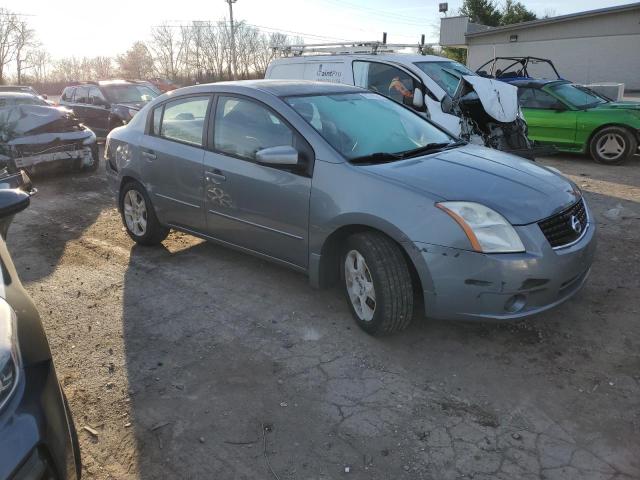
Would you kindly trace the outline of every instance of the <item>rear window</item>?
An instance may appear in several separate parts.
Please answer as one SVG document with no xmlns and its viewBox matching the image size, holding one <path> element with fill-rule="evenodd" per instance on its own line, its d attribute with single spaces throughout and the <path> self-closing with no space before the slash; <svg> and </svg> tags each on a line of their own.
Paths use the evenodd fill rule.
<svg viewBox="0 0 640 480">
<path fill-rule="evenodd" d="M 203 146 L 203 137 L 204 125 L 210 97 L 208 96 L 198 96 L 178 99 L 168 102 L 164 106 L 164 114 L 162 117 L 160 128 L 160 136 L 167 139 L 197 146 Z M 155 117 L 154 119 L 154 129 L 155 127 Z"/>
</svg>

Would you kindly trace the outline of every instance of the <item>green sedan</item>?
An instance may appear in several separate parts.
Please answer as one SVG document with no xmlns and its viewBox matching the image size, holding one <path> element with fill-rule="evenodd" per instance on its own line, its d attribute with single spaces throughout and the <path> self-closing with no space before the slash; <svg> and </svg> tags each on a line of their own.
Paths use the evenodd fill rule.
<svg viewBox="0 0 640 480">
<path fill-rule="evenodd" d="M 640 139 L 640 102 L 614 102 L 601 96 L 589 89 L 563 80 L 518 80 L 510 83 L 518 87 L 519 101 L 529 128 L 529 138 L 543 144 L 555 146 L 560 151 L 568 152 L 589 153 L 595 161 L 607 164 L 619 164 L 627 160 L 637 153 Z"/>
</svg>

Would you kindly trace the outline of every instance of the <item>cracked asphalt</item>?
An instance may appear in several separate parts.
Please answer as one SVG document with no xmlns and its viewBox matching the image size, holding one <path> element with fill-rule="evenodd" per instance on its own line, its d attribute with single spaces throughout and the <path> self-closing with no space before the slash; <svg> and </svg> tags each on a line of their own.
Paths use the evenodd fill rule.
<svg viewBox="0 0 640 480">
<path fill-rule="evenodd" d="M 49 337 L 60 380 L 70 401 L 79 432 L 86 479 L 478 479 L 640 479 L 640 162 L 607 168 L 577 156 L 563 156 L 542 161 L 561 169 L 581 185 L 599 223 L 599 248 L 590 281 L 576 297 L 553 311 L 521 323 L 499 324 L 440 322 L 416 318 L 406 333 L 375 340 L 356 328 L 339 289 L 319 291 L 310 288 L 304 276 L 273 264 L 175 232 L 158 248 L 136 247 L 124 232 L 101 169 L 95 175 L 69 174 L 35 177 L 39 193 L 11 227 L 8 242 L 21 278 L 37 305 Z"/>
</svg>

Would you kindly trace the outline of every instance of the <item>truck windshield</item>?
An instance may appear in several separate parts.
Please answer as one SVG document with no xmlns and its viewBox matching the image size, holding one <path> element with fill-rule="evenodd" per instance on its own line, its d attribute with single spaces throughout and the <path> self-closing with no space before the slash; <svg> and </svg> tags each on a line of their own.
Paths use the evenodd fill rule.
<svg viewBox="0 0 640 480">
<path fill-rule="evenodd" d="M 412 156 L 413 153 L 426 153 L 430 150 L 446 148 L 458 144 L 455 139 L 419 115 L 387 98 L 375 93 L 342 93 L 323 95 L 288 97 L 284 100 L 319 132 L 322 137 L 347 159 L 355 163 L 373 163 L 391 161 Z"/>
<path fill-rule="evenodd" d="M 455 93 L 461 78 L 465 75 L 471 75 L 475 76 L 476 74 L 468 69 L 463 65 L 454 61 L 437 61 L 435 62 L 418 62 L 414 64 L 419 68 L 442 88 L 451 96 Z"/>
<path fill-rule="evenodd" d="M 158 93 L 143 85 L 138 85 L 127 84 L 123 85 L 112 85 L 103 87 L 104 90 L 107 97 L 111 103 L 132 103 L 147 102 L 158 96 Z"/>
</svg>

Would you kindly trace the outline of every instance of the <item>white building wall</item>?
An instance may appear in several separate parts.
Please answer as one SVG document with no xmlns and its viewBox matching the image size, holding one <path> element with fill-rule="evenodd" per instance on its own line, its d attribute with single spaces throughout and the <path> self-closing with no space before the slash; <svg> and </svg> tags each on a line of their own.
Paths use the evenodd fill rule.
<svg viewBox="0 0 640 480">
<path fill-rule="evenodd" d="M 640 90 L 640 7 L 631 11 L 610 13 L 584 18 L 578 18 L 566 21 L 498 32 L 493 34 L 467 37 L 469 67 L 475 69 L 494 56 L 534 56 L 552 59 L 562 77 L 578 83 L 609 82 L 617 82 L 624 83 L 627 90 Z M 510 42 L 510 35 L 518 35 L 517 41 Z"/>
<path fill-rule="evenodd" d="M 612 82 L 625 83 L 625 90 L 640 90 L 640 34 L 634 35 L 599 37 L 592 37 L 588 39 L 569 39 L 476 45 L 470 44 L 468 48 L 468 66 L 473 70 L 495 56 L 533 56 L 551 59 L 562 77 L 577 83 Z"/>
</svg>

